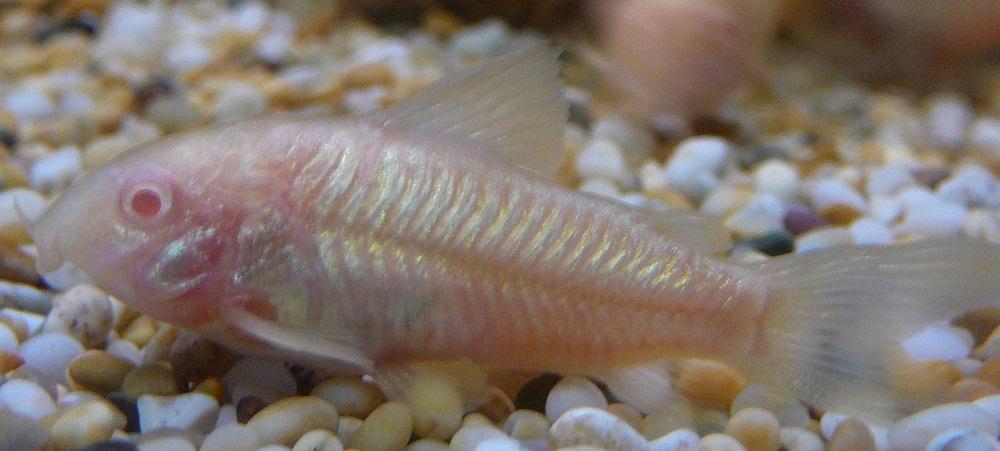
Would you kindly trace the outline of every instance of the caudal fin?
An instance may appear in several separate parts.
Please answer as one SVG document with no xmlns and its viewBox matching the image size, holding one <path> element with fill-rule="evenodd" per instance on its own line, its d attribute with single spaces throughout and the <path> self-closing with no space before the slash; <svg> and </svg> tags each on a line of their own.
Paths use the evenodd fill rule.
<svg viewBox="0 0 1000 451">
<path fill-rule="evenodd" d="M 931 240 L 884 247 L 846 248 L 777 258 L 765 263 L 762 269 L 772 281 L 771 309 L 765 324 L 762 355 L 745 364 L 756 379 L 766 381 L 819 408 L 835 410 L 875 421 L 894 419 L 932 400 L 932 395 L 919 396 L 905 391 L 906 373 L 900 374 L 901 341 L 934 322 L 949 319 L 963 312 L 1000 302 L 1000 247 L 990 243 L 970 240 L 943 241 Z"/>
</svg>

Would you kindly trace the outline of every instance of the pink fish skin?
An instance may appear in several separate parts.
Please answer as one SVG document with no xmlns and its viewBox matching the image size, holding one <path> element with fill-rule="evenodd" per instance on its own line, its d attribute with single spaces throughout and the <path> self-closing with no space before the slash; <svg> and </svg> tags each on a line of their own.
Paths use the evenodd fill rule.
<svg viewBox="0 0 1000 451">
<path fill-rule="evenodd" d="M 565 113 L 553 50 L 533 41 L 453 75 L 382 113 L 355 119 L 276 117 L 174 136 L 129 153 L 77 180 L 31 228 L 43 273 L 70 262 L 135 309 L 249 352 L 405 380 L 392 368 L 436 362 L 471 362 L 474 366 L 575 372 L 603 377 L 617 394 L 651 411 L 669 389 L 668 359 L 706 356 L 733 364 L 753 377 L 811 403 L 869 417 L 895 415 L 908 404 L 893 387 L 890 364 L 900 339 L 936 320 L 997 301 L 1000 251 L 992 244 L 967 241 L 923 242 L 883 248 L 845 249 L 775 259 L 754 267 L 727 262 L 717 254 L 726 244 L 719 224 L 694 214 L 636 209 L 569 190 L 547 178 L 562 159 Z"/>
</svg>

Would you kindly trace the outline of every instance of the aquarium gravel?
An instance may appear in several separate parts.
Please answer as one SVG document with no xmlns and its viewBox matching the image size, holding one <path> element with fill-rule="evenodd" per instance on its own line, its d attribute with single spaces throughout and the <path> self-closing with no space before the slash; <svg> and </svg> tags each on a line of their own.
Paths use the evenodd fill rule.
<svg viewBox="0 0 1000 451">
<path fill-rule="evenodd" d="M 279 2 L 284 8 L 256 1 L 156 2 L 77 1 L 11 3 L 0 8 L 0 388 L 0 449 L 241 451 L 246 450 L 646 450 L 1000 450 L 1000 309 L 980 310 L 928 328 L 903 344 L 919 365 L 915 390 L 945 384 L 950 403 L 926 409 L 889 425 L 876 425 L 781 398 L 722 364 L 697 359 L 677 364 L 674 402 L 647 415 L 612 398 L 600 382 L 575 375 L 497 374 L 489 402 L 465 417 L 453 437 L 441 437 L 420 428 L 406 405 L 388 401 L 368 379 L 329 376 L 305 367 L 238 355 L 218 345 L 132 311 L 75 272 L 36 273 L 33 246 L 23 221 L 38 218 L 48 202 L 80 174 L 136 146 L 182 130 L 287 111 L 339 114 L 368 113 L 404 98 L 453 69 L 488 56 L 520 34 L 498 18 L 470 24 L 441 10 L 430 11 L 420 25 L 385 29 L 308 2 Z M 970 236 L 1000 243 L 1000 63 L 983 63 L 950 88 L 920 96 L 900 86 L 871 87 L 831 70 L 821 59 L 792 49 L 773 53 L 761 76 L 710 117 L 687 120 L 664 115 L 643 123 L 616 109 L 597 85 L 598 69 L 571 50 L 564 56 L 571 125 L 564 140 L 571 154 L 558 175 L 569 186 L 633 205 L 695 210 L 719 217 L 738 240 L 730 258 L 748 263 L 845 244 L 880 245 L 936 237 Z"/>
</svg>

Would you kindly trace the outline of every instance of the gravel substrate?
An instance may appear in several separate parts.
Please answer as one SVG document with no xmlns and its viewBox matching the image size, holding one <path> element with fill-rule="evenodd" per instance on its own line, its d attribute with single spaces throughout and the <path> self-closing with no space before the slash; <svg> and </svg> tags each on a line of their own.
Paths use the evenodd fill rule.
<svg viewBox="0 0 1000 451">
<path fill-rule="evenodd" d="M 134 4 L 81 0 L 46 6 L 36 1 L 0 10 L 0 389 L 0 449 L 107 450 L 445 450 L 729 450 L 1000 449 L 1000 310 L 983 310 L 931 327 L 903 344 L 924 366 L 928 385 L 944 383 L 952 403 L 930 408 L 888 426 L 873 425 L 776 396 L 722 364 L 695 360 L 678 365 L 675 402 L 647 415 L 616 401 L 595 381 L 573 375 L 531 374 L 498 378 L 489 402 L 445 433 L 423 427 L 404 404 L 388 402 L 377 388 L 360 378 L 330 378 L 306 368 L 242 356 L 133 311 L 70 271 L 41 275 L 34 270 L 33 245 L 20 219 L 40 216 L 47 202 L 79 174 L 139 144 L 207 123 L 224 123 L 284 110 L 356 114 L 375 110 L 411 94 L 453 68 L 491 54 L 518 33 L 497 19 L 469 25 L 441 11 L 430 12 L 419 29 L 386 31 L 303 2 L 286 11 L 255 1 Z M 743 90 L 714 117 L 689 121 L 662 116 L 648 126 L 619 116 L 593 89 L 593 69 L 570 53 L 565 59 L 572 122 L 566 140 L 572 156 L 560 173 L 567 185 L 636 205 L 655 203 L 719 216 L 738 240 L 730 258 L 747 262 L 845 244 L 878 245 L 934 237 L 972 236 L 1000 243 L 1000 64 L 986 64 L 962 81 L 963 90 L 943 90 L 919 97 L 897 88 L 874 89 L 838 76 L 821 62 L 789 50 L 766 67 L 761 81 Z"/>
</svg>

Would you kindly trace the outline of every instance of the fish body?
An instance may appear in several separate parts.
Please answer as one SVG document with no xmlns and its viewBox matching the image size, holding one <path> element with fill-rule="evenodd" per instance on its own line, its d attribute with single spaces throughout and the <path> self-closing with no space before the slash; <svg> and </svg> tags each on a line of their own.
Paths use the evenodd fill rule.
<svg viewBox="0 0 1000 451">
<path fill-rule="evenodd" d="M 206 335 L 243 351 L 375 376 L 390 397 L 420 399 L 417 381 L 432 374 L 472 401 L 482 394 L 484 367 L 575 372 L 600 377 L 621 398 L 649 412 L 670 398 L 670 360 L 679 357 L 711 357 L 730 363 L 754 378 L 820 407 L 883 417 L 897 413 L 901 394 L 893 387 L 891 357 L 900 339 L 935 320 L 997 301 L 1000 252 L 994 245 L 965 241 L 914 243 L 895 247 L 840 250 L 774 259 L 754 267 L 725 262 L 719 255 L 728 245 L 723 227 L 698 214 L 637 209 L 570 190 L 548 179 L 562 160 L 566 112 L 554 51 L 532 39 L 505 54 L 450 75 L 410 99 L 367 117 L 350 119 L 278 117 L 178 135 L 127 154 L 75 181 L 31 228 L 43 273 L 69 262 L 81 268 L 101 286 L 139 311 Z M 442 427 L 453 432 L 470 400 Z"/>
</svg>

